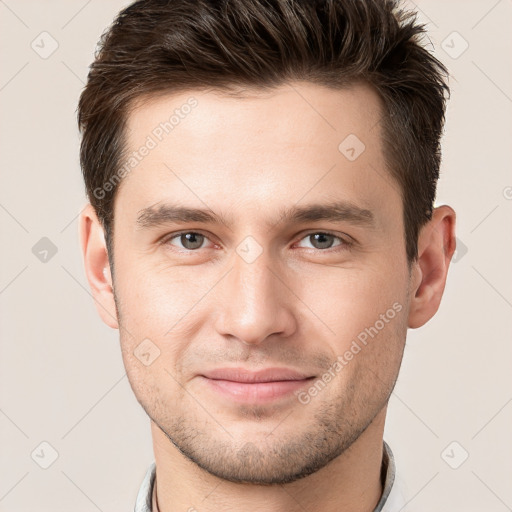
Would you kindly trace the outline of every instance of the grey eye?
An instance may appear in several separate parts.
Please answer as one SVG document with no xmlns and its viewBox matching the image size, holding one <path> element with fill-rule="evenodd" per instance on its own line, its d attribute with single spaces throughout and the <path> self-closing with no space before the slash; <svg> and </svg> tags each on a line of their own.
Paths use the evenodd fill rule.
<svg viewBox="0 0 512 512">
<path fill-rule="evenodd" d="M 190 232 L 188 233 L 183 233 L 172 238 L 171 240 L 178 238 L 183 248 L 189 250 L 194 250 L 200 248 L 204 244 L 205 236 L 198 233 Z"/>
<path fill-rule="evenodd" d="M 310 243 L 304 247 L 319 249 L 326 249 L 343 244 L 343 240 L 339 237 L 328 233 L 319 232 L 317 233 L 313 233 L 306 236 L 301 241 L 307 240 Z"/>
<path fill-rule="evenodd" d="M 315 248 L 322 249 L 329 248 L 333 245 L 334 239 L 333 235 L 322 233 L 316 233 L 318 234 L 309 235 L 312 244 Z"/>
</svg>

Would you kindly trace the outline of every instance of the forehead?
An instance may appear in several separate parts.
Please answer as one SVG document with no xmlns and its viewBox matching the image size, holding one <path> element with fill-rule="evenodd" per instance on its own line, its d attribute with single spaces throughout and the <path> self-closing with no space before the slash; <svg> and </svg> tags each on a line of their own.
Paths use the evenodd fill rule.
<svg viewBox="0 0 512 512">
<path fill-rule="evenodd" d="M 336 141 L 348 133 L 358 134 L 362 137 L 375 127 L 381 115 L 381 104 L 378 96 L 371 86 L 361 83 L 338 89 L 329 88 L 307 82 L 291 82 L 269 90 L 246 89 L 233 95 L 215 89 L 205 90 L 191 90 L 170 94 L 161 94 L 154 97 L 145 97 L 136 102 L 127 120 L 127 143 L 130 148 L 136 148 L 143 135 L 151 135 L 159 144 L 169 139 L 186 139 L 206 146 L 211 142 L 219 143 L 226 131 L 245 147 L 259 141 L 283 147 L 292 144 L 302 144 L 306 141 L 318 142 L 318 138 L 328 138 Z M 231 142 L 225 139 L 222 149 Z M 216 145 L 207 149 L 214 149 L 220 146 Z"/>
<path fill-rule="evenodd" d="M 396 190 L 396 186 L 387 175 L 381 144 L 380 128 L 381 104 L 378 96 L 370 86 L 360 84 L 337 90 L 308 83 L 294 82 L 266 91 L 248 90 L 234 97 L 215 90 L 192 90 L 145 99 L 128 116 L 126 134 L 127 156 L 133 163 L 122 182 L 118 195 L 130 197 L 131 204 L 141 208 L 169 199 L 182 198 L 185 203 L 196 207 L 243 208 L 256 214 L 264 203 L 271 209 L 273 203 L 288 206 L 296 203 L 306 196 L 312 200 L 320 198 L 353 200 L 358 191 L 361 207 L 368 207 L 374 194 L 373 203 L 390 185 Z"/>
</svg>

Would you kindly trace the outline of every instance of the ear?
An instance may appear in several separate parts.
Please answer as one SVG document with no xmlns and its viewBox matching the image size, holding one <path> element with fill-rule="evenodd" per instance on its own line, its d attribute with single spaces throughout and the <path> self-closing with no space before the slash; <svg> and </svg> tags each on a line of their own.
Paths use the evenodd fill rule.
<svg viewBox="0 0 512 512">
<path fill-rule="evenodd" d="M 445 286 L 449 265 L 455 250 L 455 212 L 448 206 L 442 206 L 435 209 L 431 219 L 421 230 L 418 239 L 418 259 L 413 265 L 411 280 L 411 298 L 408 322 L 409 328 L 416 328 L 422 326 L 433 317 L 439 307 Z"/>
<path fill-rule="evenodd" d="M 111 327 L 116 329 L 119 327 L 114 299 L 111 273 L 103 227 L 100 222 L 94 209 L 91 204 L 87 204 L 80 216 L 79 228 L 80 232 L 80 240 L 83 254 L 85 271 L 98 312 L 104 323 Z"/>
</svg>

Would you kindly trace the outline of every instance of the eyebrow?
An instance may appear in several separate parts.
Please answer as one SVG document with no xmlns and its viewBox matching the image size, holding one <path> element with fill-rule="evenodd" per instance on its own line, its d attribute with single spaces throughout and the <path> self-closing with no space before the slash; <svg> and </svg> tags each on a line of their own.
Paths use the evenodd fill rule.
<svg viewBox="0 0 512 512">
<path fill-rule="evenodd" d="M 298 223 L 303 222 L 313 222 L 325 220 L 335 222 L 346 221 L 354 224 L 371 226 L 374 222 L 374 215 L 370 210 L 362 208 L 349 202 L 339 201 L 326 204 L 313 204 L 300 207 L 295 205 L 282 211 L 280 218 L 280 222 Z"/>
<path fill-rule="evenodd" d="M 225 223 L 225 220 L 220 216 L 211 211 L 213 210 L 192 208 L 169 204 L 162 204 L 151 206 L 143 209 L 138 212 L 137 221 L 138 228 L 148 228 L 157 227 L 164 224 L 171 223 L 183 223 L 190 222 L 209 223 L 213 224 L 218 223 Z"/>
<path fill-rule="evenodd" d="M 313 204 L 302 206 L 295 205 L 281 210 L 278 221 L 273 223 L 268 222 L 269 228 L 283 222 L 291 224 L 298 223 L 323 221 L 340 222 L 347 222 L 358 225 L 370 227 L 374 225 L 375 217 L 371 211 L 345 201 L 338 201 L 325 204 Z M 139 211 L 137 218 L 137 226 L 141 229 L 148 229 L 172 223 L 180 223 L 195 222 L 209 224 L 222 224 L 229 225 L 228 219 L 221 215 L 217 214 L 210 209 L 191 208 L 165 203 L 150 206 Z"/>
</svg>

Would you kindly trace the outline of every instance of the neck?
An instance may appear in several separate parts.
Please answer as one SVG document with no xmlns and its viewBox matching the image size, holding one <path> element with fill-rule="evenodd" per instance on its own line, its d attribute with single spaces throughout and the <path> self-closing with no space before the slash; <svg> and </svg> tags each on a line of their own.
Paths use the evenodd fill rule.
<svg viewBox="0 0 512 512">
<path fill-rule="evenodd" d="M 266 512 L 300 512 L 306 510 L 321 510 L 325 512 L 373 512 L 382 494 L 381 469 L 383 453 L 383 434 L 386 408 L 384 408 L 358 439 L 343 453 L 323 468 L 309 476 L 288 484 L 268 486 L 234 483 L 219 478 L 203 470 L 183 455 L 152 421 L 151 425 L 156 466 L 156 480 L 158 484 L 154 498 L 158 503 L 158 512 L 175 512 L 179 511 L 202 512 L 215 512 L 219 510 L 242 510 L 249 512 L 262 511 L 262 503 Z"/>
</svg>

